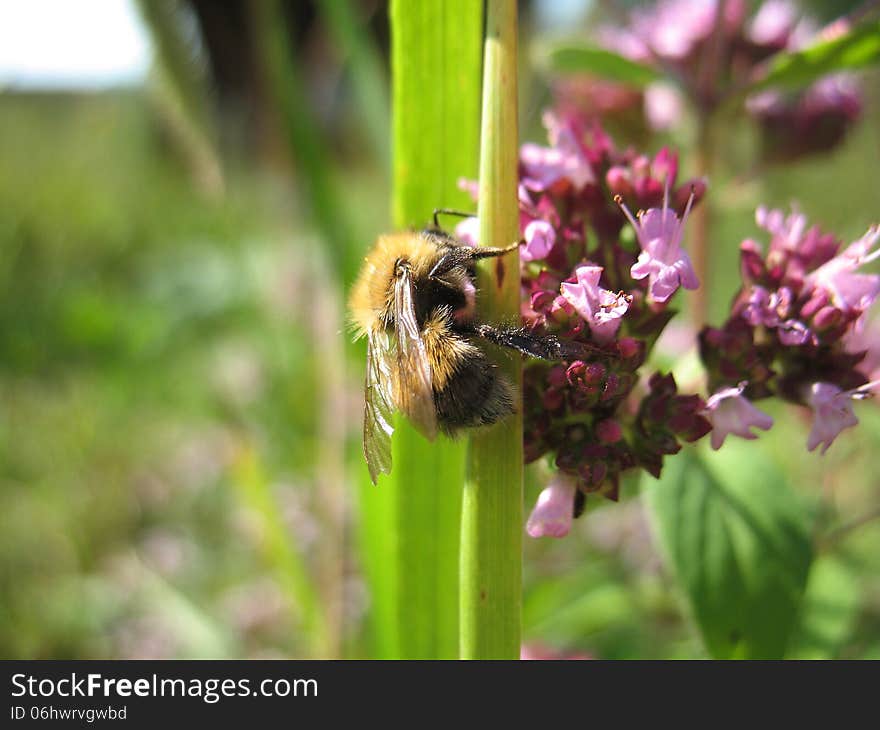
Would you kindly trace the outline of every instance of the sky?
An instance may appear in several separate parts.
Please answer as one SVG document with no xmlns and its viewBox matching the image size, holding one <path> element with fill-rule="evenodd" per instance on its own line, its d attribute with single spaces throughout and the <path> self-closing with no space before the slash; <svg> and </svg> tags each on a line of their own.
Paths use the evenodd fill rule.
<svg viewBox="0 0 880 730">
<path fill-rule="evenodd" d="M 0 92 L 5 88 L 72 89 L 96 89 L 142 83 L 149 70 L 152 54 L 148 35 L 133 0 L 0 0 Z"/>
</svg>

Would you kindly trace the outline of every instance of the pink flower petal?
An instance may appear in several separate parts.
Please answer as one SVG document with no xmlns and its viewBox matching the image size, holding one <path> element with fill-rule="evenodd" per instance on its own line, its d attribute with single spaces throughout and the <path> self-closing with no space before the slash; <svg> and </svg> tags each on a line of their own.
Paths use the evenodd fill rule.
<svg viewBox="0 0 880 730">
<path fill-rule="evenodd" d="M 738 386 L 722 389 L 711 396 L 707 401 L 705 414 L 712 424 L 711 447 L 716 450 L 722 446 L 727 436 L 732 434 L 748 440 L 757 438 L 750 428 L 758 428 L 768 431 L 774 423 L 772 417 L 753 406 L 749 400 L 742 395 L 745 383 Z"/>
<path fill-rule="evenodd" d="M 526 531 L 532 538 L 545 537 L 552 537 L 561 538 L 569 533 L 573 518 L 574 500 L 577 487 L 575 479 L 559 471 L 548 485 L 540 494 L 526 524 Z"/>
</svg>

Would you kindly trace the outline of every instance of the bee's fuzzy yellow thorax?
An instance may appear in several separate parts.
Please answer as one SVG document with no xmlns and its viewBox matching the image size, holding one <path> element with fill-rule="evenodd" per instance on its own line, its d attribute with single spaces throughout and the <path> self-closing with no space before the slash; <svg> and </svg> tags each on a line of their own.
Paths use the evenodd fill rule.
<svg viewBox="0 0 880 730">
<path fill-rule="evenodd" d="M 441 255 L 437 242 L 428 235 L 416 232 L 404 232 L 383 235 L 379 237 L 374 247 L 365 258 L 359 275 L 351 291 L 349 305 L 352 321 L 359 338 L 376 326 L 378 320 L 389 311 L 393 301 L 393 283 L 396 263 L 402 259 L 409 262 L 414 280 L 426 276 Z"/>
</svg>

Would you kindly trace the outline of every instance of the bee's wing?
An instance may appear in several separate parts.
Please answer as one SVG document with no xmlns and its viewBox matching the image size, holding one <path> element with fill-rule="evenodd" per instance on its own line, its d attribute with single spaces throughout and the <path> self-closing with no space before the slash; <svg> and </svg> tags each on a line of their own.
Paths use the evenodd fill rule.
<svg viewBox="0 0 880 730">
<path fill-rule="evenodd" d="M 392 423 L 392 381 L 390 369 L 390 347 L 387 335 L 383 332 L 370 332 L 368 336 L 363 433 L 363 449 L 372 483 L 376 483 L 379 473 L 389 473 L 391 469 L 391 435 L 394 429 Z"/>
<path fill-rule="evenodd" d="M 394 297 L 394 313 L 397 353 L 397 364 L 395 390 L 395 401 L 398 407 L 426 438 L 433 440 L 437 433 L 436 409 L 433 397 L 431 366 L 417 320 L 413 298 L 413 285 L 409 272 L 405 271 L 395 282 Z"/>
</svg>

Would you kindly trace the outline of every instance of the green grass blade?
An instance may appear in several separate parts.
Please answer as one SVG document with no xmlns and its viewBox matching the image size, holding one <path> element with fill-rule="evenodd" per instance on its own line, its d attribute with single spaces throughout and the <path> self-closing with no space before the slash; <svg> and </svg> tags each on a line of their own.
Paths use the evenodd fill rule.
<svg viewBox="0 0 880 730">
<path fill-rule="evenodd" d="M 519 657 L 521 627 L 523 488 L 522 418 L 519 412 L 470 439 L 462 514 L 461 623 L 460 653 L 463 659 L 514 659 Z M 517 9 L 516 0 L 489 0 L 485 42 L 479 201 L 480 241 L 485 245 L 504 246 L 519 239 L 519 214 L 517 198 Z M 478 306 L 481 317 L 491 322 L 515 321 L 518 317 L 520 284 L 518 254 L 514 253 L 497 259 L 487 259 L 480 268 L 478 282 L 481 299 Z M 520 357 L 495 352 L 504 373 L 521 393 L 522 375 Z"/>
<path fill-rule="evenodd" d="M 327 624 L 320 599 L 309 570 L 292 535 L 283 522 L 280 509 L 257 453 L 249 448 L 244 448 L 233 465 L 231 476 L 243 502 L 259 520 L 264 541 L 263 546 L 266 561 L 276 573 L 279 583 L 297 610 L 303 636 L 307 637 L 314 657 L 328 658 L 329 637 Z"/>
<path fill-rule="evenodd" d="M 335 41 L 346 57 L 346 67 L 351 76 L 353 89 L 366 131 L 366 137 L 383 172 L 387 175 L 390 162 L 389 130 L 390 122 L 390 107 L 388 87 L 379 50 L 369 34 L 364 32 L 351 0 L 320 0 L 318 5 Z"/>
<path fill-rule="evenodd" d="M 280 0 L 263 0 L 250 4 L 257 45 L 270 96 L 279 113 L 286 141 L 297 164 L 301 188 L 309 200 L 316 223 L 345 282 L 352 279 L 360 262 L 355 249 L 351 220 L 347 210 L 350 203 L 333 174 L 333 160 L 326 141 L 311 110 L 300 65 L 291 47 L 283 17 Z"/>
<path fill-rule="evenodd" d="M 364 518 L 377 520 L 377 527 L 365 527 L 372 555 L 364 556 L 364 564 L 377 564 L 376 554 L 390 556 L 385 575 L 376 580 L 378 570 L 368 570 L 373 596 L 375 637 L 379 640 L 378 655 L 408 658 L 451 658 L 458 655 L 458 558 L 461 494 L 464 471 L 464 445 L 439 438 L 431 444 L 399 417 L 393 443 L 394 464 L 390 478 L 380 480 L 378 487 L 366 486 L 361 491 Z M 478 0 L 427 0 L 418 3 L 396 0 L 391 3 L 393 90 L 393 219 L 396 227 L 425 226 L 435 207 L 474 208 L 457 186 L 459 177 L 476 178 L 478 164 L 482 3 Z"/>
</svg>

